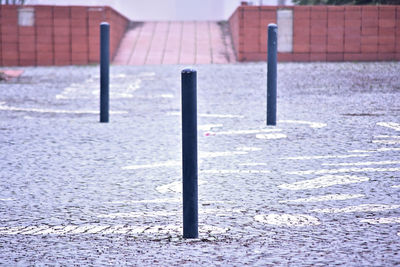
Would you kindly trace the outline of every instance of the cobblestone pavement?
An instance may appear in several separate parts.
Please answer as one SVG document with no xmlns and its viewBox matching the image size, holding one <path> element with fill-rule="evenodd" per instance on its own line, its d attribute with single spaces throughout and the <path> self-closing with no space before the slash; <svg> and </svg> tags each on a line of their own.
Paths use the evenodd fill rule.
<svg viewBox="0 0 400 267">
<path fill-rule="evenodd" d="M 265 126 L 266 65 L 261 64 L 198 65 L 199 169 L 199 207 L 200 239 L 184 240 L 181 236 L 181 206 L 180 71 L 184 66 L 112 66 L 111 71 L 111 105 L 110 124 L 98 123 L 99 87 L 98 66 L 78 67 L 48 67 L 26 68 L 20 79 L 0 83 L 0 144 L 1 148 L 0 175 L 0 265 L 8 266 L 49 265 L 160 265 L 164 266 L 191 265 L 261 265 L 303 265 L 392 266 L 400 264 L 400 156 L 400 63 L 339 63 L 279 64 L 278 101 L 278 126 Z"/>
</svg>

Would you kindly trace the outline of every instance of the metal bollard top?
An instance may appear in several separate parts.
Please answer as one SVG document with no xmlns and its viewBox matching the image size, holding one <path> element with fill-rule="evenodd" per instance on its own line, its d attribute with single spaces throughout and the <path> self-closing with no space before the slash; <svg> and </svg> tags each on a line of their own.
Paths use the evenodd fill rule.
<svg viewBox="0 0 400 267">
<path fill-rule="evenodd" d="M 268 28 L 277 28 L 277 24 L 273 23 L 269 23 L 271 24 L 268 24 Z"/>
<path fill-rule="evenodd" d="M 104 26 L 109 26 L 109 23 L 107 22 L 101 22 L 100 24 L 101 26 L 106 25 Z"/>
<path fill-rule="evenodd" d="M 196 73 L 196 70 L 188 68 L 183 70 L 182 71 L 181 73 L 183 74 Z"/>
</svg>

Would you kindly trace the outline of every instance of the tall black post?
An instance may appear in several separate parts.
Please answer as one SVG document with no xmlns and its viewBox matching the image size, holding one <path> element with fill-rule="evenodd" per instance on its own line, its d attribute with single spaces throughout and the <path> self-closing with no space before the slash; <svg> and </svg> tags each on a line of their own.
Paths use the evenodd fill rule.
<svg viewBox="0 0 400 267">
<path fill-rule="evenodd" d="M 109 42 L 110 25 L 106 22 L 102 22 L 100 25 L 100 88 L 100 122 L 109 122 Z"/>
<path fill-rule="evenodd" d="M 198 176 L 197 153 L 197 89 L 197 75 L 195 70 L 188 69 L 184 69 L 181 74 L 182 90 L 182 152 L 183 174 L 183 238 L 198 238 Z"/>
<path fill-rule="evenodd" d="M 276 125 L 277 101 L 277 33 L 278 29 L 276 24 L 268 24 L 268 59 L 267 82 L 267 125 Z"/>
</svg>

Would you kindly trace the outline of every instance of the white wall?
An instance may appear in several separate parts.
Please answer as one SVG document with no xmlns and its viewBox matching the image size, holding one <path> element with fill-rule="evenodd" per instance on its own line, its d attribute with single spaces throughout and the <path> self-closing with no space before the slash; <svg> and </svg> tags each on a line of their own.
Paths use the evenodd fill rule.
<svg viewBox="0 0 400 267">
<path fill-rule="evenodd" d="M 26 4 L 61 5 L 107 5 L 112 7 L 130 19 L 136 21 L 154 21 L 177 20 L 212 20 L 216 21 L 228 19 L 243 0 L 84 0 L 26 0 Z M 257 5 L 261 4 L 268 5 L 276 5 L 279 0 L 249 0 L 252 4 Z M 291 3 L 291 0 L 286 0 L 287 5 Z"/>
</svg>

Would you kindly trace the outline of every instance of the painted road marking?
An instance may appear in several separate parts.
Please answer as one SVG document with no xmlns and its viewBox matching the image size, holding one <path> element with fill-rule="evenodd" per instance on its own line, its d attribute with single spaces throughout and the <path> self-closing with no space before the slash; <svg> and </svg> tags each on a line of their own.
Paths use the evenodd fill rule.
<svg viewBox="0 0 400 267">
<path fill-rule="evenodd" d="M 357 198 L 362 198 L 366 196 L 362 194 L 329 194 L 327 195 L 315 196 L 307 198 L 301 198 L 290 200 L 283 200 L 278 202 L 283 203 L 300 203 L 319 202 L 330 201 L 345 200 Z"/>
<path fill-rule="evenodd" d="M 256 134 L 256 138 L 259 139 L 278 139 L 287 138 L 287 135 L 286 134 L 278 133 L 273 133 L 271 134 Z"/>
<path fill-rule="evenodd" d="M 400 188 L 400 185 L 393 185 L 390 187 L 395 188 Z"/>
<path fill-rule="evenodd" d="M 373 143 L 382 144 L 386 144 L 390 145 L 395 144 L 400 144 L 400 140 L 372 140 Z"/>
<path fill-rule="evenodd" d="M 10 198 L 0 198 L 0 201 L 14 201 L 14 199 Z"/>
<path fill-rule="evenodd" d="M 400 217 L 387 217 L 385 218 L 367 219 L 363 219 L 359 222 L 365 223 L 374 224 L 389 224 L 400 223 Z"/>
<path fill-rule="evenodd" d="M 174 167 L 183 165 L 181 161 L 165 161 L 163 162 L 158 162 L 150 164 L 134 165 L 133 165 L 122 167 L 123 170 L 132 170 L 150 168 L 169 167 Z"/>
<path fill-rule="evenodd" d="M 338 163 L 324 163 L 321 165 L 328 166 L 355 166 L 372 165 L 387 165 L 400 164 L 400 161 L 377 161 L 375 162 L 362 162 Z"/>
<path fill-rule="evenodd" d="M 183 200 L 180 198 L 158 198 L 158 199 L 140 200 L 135 200 L 119 201 L 115 201 L 109 202 L 112 204 L 129 204 L 150 203 L 175 203 L 180 202 Z"/>
<path fill-rule="evenodd" d="M 394 129 L 396 131 L 400 131 L 400 125 L 399 123 L 391 122 L 378 122 L 377 125 L 384 127 L 391 128 L 389 129 Z"/>
<path fill-rule="evenodd" d="M 58 110 L 48 109 L 28 108 L 22 108 L 0 105 L 0 110 L 12 111 L 25 112 L 45 113 L 67 114 L 99 114 L 99 111 L 89 110 Z M 129 112 L 123 111 L 110 111 L 111 114 L 126 114 Z"/>
<path fill-rule="evenodd" d="M 305 160 L 322 159 L 334 159 L 339 158 L 337 159 L 344 158 L 363 157 L 368 157 L 371 155 L 363 154 L 354 154 L 350 155 L 326 155 L 308 156 L 289 157 L 284 157 L 279 159 L 286 160 Z"/>
<path fill-rule="evenodd" d="M 376 204 L 361 204 L 363 205 L 354 206 L 350 206 L 343 208 L 335 208 L 319 209 L 315 209 L 311 210 L 311 212 L 324 213 L 342 213 L 363 212 L 378 212 L 388 210 L 396 209 L 400 208 L 400 205 L 396 205 Z"/>
<path fill-rule="evenodd" d="M 314 122 L 298 120 L 279 120 L 278 123 L 298 124 L 305 124 L 312 128 L 323 128 L 327 126 L 327 124 L 325 123 Z"/>
<path fill-rule="evenodd" d="M 352 150 L 347 152 L 352 153 L 366 153 L 381 152 L 396 151 L 400 151 L 400 146 L 399 148 L 389 147 L 388 148 L 384 147 L 386 148 L 381 148 L 370 150 Z"/>
<path fill-rule="evenodd" d="M 320 225 L 320 222 L 318 218 L 309 215 L 301 214 L 269 214 L 267 215 L 257 215 L 253 218 L 257 221 L 262 223 L 280 226 L 296 227 L 313 226 Z"/>
<path fill-rule="evenodd" d="M 380 139 L 389 138 L 396 139 L 400 139 L 400 136 L 386 135 L 377 135 L 379 136 L 374 136 L 375 139 Z"/>
<path fill-rule="evenodd" d="M 317 178 L 298 182 L 279 185 L 278 188 L 290 190 L 295 190 L 314 189 L 327 187 L 336 185 L 340 185 L 356 183 L 364 182 L 370 179 L 367 177 L 363 177 L 348 175 L 341 176 L 335 175 L 326 175 Z"/>
<path fill-rule="evenodd" d="M 286 174 L 300 175 L 319 174 L 328 174 L 343 173 L 364 172 L 396 172 L 400 171 L 400 168 L 342 168 L 340 169 L 328 169 L 314 170 L 298 171 L 294 171 L 286 172 Z"/>
<path fill-rule="evenodd" d="M 253 129 L 251 130 L 235 130 L 229 131 L 211 132 L 207 132 L 204 134 L 208 136 L 221 135 L 239 135 L 244 134 L 242 135 L 249 134 L 257 134 L 267 132 L 265 133 L 278 132 L 283 131 L 280 129 Z"/>
</svg>

